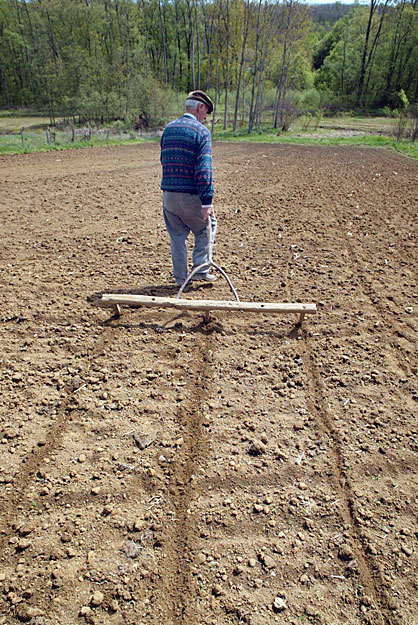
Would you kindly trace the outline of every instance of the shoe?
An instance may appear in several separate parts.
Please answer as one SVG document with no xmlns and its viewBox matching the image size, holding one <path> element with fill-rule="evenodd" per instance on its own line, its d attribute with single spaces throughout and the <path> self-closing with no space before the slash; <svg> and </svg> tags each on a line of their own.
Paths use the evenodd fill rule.
<svg viewBox="0 0 418 625">
<path fill-rule="evenodd" d="M 205 274 L 197 274 L 194 276 L 193 276 L 192 280 L 197 280 L 209 282 L 213 282 L 216 281 L 217 277 L 213 274 L 207 273 Z"/>
</svg>

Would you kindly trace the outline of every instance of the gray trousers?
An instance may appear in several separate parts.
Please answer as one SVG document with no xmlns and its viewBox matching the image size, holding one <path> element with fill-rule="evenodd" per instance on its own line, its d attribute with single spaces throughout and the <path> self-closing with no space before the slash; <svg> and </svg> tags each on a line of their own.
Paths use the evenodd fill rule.
<svg viewBox="0 0 418 625">
<path fill-rule="evenodd" d="M 201 201 L 198 195 L 163 191 L 163 213 L 166 226 L 169 234 L 174 278 L 178 284 L 182 285 L 188 275 L 187 264 L 187 253 L 186 240 L 190 232 L 194 233 L 193 268 L 208 262 L 207 250 L 208 242 L 206 224 L 201 214 Z M 210 216 L 212 228 L 212 238 L 214 239 L 217 227 L 216 216 Z M 200 273 L 204 274 L 209 272 L 209 264 L 206 270 Z"/>
</svg>

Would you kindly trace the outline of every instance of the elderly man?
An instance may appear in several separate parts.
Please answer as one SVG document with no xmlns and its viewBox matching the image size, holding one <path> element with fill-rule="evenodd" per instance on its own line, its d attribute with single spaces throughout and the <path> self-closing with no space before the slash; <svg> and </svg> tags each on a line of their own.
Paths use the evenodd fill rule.
<svg viewBox="0 0 418 625">
<path fill-rule="evenodd" d="M 161 158 L 162 170 L 163 212 L 166 226 L 169 234 L 174 278 L 180 287 L 188 276 L 186 240 L 191 230 L 194 235 L 193 268 L 204 264 L 208 261 L 207 250 L 208 245 L 206 223 L 210 218 L 212 229 L 212 240 L 215 236 L 217 224 L 213 208 L 213 197 L 214 193 L 212 165 L 211 134 L 203 124 L 207 115 L 213 112 L 213 103 L 209 96 L 202 91 L 193 91 L 188 94 L 185 104 L 186 113 L 166 126 L 161 141 Z M 209 273 L 210 265 L 206 270 L 193 276 L 193 280 L 204 280 L 212 283 L 217 277 Z"/>
</svg>

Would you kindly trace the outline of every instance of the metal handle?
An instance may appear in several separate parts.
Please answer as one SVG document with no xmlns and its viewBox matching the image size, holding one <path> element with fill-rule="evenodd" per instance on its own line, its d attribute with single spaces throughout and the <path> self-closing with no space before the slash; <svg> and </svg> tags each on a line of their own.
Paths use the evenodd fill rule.
<svg viewBox="0 0 418 625">
<path fill-rule="evenodd" d="M 212 260 L 212 250 L 213 246 L 212 233 L 212 225 L 211 216 L 209 215 L 207 219 L 206 229 L 208 241 L 207 250 L 208 259 L 209 267 L 211 266 Z"/>
<path fill-rule="evenodd" d="M 195 267 L 192 271 L 187 277 L 185 281 L 178 292 L 177 299 L 180 299 L 182 294 L 184 290 L 191 280 L 195 274 L 204 269 L 213 267 L 220 271 L 220 272 L 225 278 L 227 282 L 231 289 L 236 301 L 239 302 L 239 298 L 237 292 L 233 286 L 231 281 L 225 271 L 218 265 L 214 262 L 212 258 L 213 239 L 212 222 L 210 214 L 207 219 L 206 228 L 207 236 L 208 240 L 207 247 L 207 251 L 208 261 L 202 265 Z M 208 320 L 209 316 L 207 312 L 206 319 Z"/>
</svg>

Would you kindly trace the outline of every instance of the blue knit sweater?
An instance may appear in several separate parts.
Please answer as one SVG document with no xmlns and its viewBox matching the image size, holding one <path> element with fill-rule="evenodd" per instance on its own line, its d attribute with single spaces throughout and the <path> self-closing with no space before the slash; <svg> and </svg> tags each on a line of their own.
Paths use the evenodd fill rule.
<svg viewBox="0 0 418 625">
<path fill-rule="evenodd" d="M 212 204 L 214 192 L 213 181 L 211 138 L 210 131 L 192 115 L 187 113 L 181 117 L 168 124 L 161 139 L 161 162 L 163 171 L 161 189 L 167 191 L 198 194 L 204 207 Z"/>
</svg>

